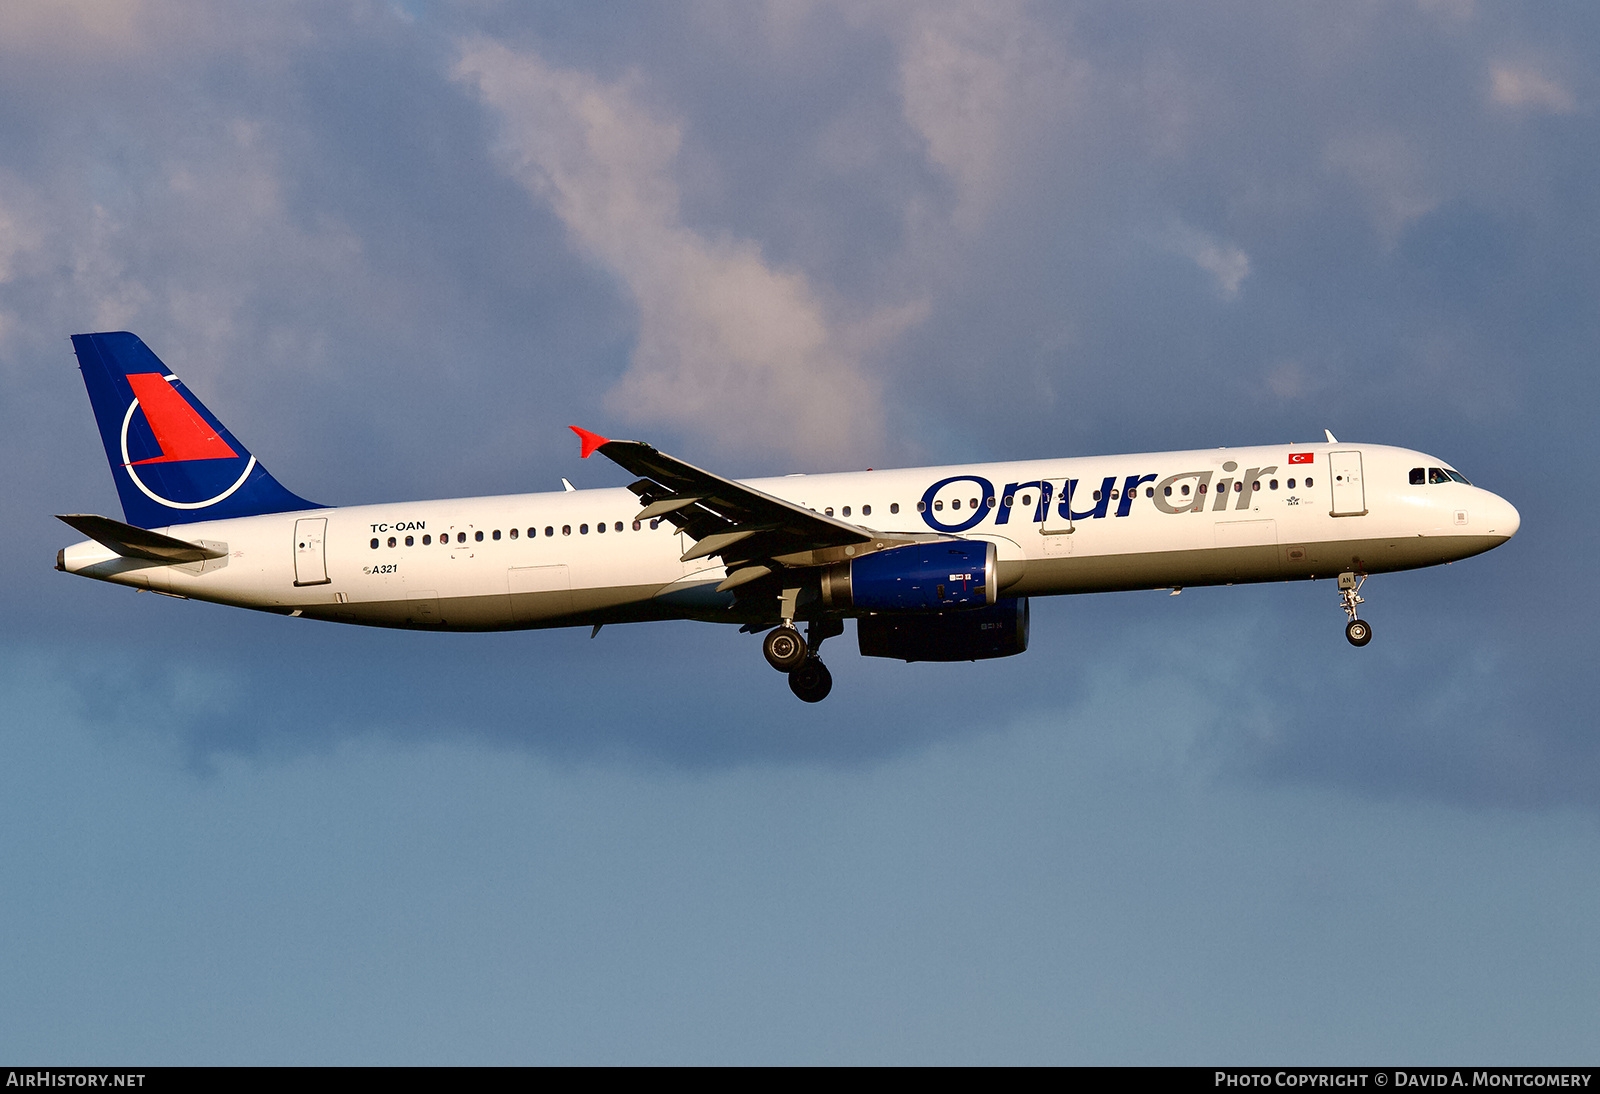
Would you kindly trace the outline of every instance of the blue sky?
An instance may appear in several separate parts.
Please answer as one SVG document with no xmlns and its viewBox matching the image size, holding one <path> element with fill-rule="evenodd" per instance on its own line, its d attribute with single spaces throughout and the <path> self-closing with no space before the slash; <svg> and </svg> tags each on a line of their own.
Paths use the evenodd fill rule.
<svg viewBox="0 0 1600 1094">
<path fill-rule="evenodd" d="M 1579 484 L 1595 460 L 1600 272 L 1595 14 L 1584 4 L 657 4 L 23 2 L 0 11 L 0 450 L 18 470 L 4 496 L 14 549 L 0 682 L 0 1050 L 36 1062 L 1576 1062 L 1593 1060 L 1600 976 L 1596 604 L 1585 548 L 1600 530 Z M 1334 590 L 1321 583 L 1036 601 L 1031 651 L 999 663 L 912 667 L 833 650 L 834 696 L 817 708 L 795 703 L 746 635 L 693 623 L 493 636 L 366 632 L 149 597 L 52 572 L 62 512 L 119 513 L 67 337 L 108 328 L 136 330 L 295 492 L 331 504 L 624 484 L 622 471 L 579 459 L 567 423 L 640 439 L 734 475 L 1340 438 L 1432 451 L 1520 508 L 1522 533 L 1487 557 L 1367 583 L 1373 645 L 1348 648 Z"/>
</svg>

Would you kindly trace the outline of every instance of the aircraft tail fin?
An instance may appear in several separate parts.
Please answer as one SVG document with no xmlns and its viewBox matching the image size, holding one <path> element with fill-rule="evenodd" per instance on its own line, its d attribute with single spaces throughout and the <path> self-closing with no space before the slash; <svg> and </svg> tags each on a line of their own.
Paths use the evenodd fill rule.
<svg viewBox="0 0 1600 1094">
<path fill-rule="evenodd" d="M 137 336 L 126 331 L 73 335 L 74 348 L 127 521 L 141 529 L 216 519 L 323 508 L 294 494 L 279 484 Z"/>
</svg>

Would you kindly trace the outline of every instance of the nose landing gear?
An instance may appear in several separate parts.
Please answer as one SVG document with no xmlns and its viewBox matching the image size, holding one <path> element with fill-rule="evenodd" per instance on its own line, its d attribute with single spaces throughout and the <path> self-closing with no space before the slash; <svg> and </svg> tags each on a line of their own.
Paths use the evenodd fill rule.
<svg viewBox="0 0 1600 1094">
<path fill-rule="evenodd" d="M 1365 601 L 1358 593 L 1367 575 L 1352 572 L 1340 573 L 1338 580 L 1342 604 L 1348 618 L 1346 629 L 1347 640 L 1354 646 L 1359 647 L 1364 646 L 1371 640 L 1372 632 L 1370 624 L 1357 618 L 1357 606 Z"/>
</svg>

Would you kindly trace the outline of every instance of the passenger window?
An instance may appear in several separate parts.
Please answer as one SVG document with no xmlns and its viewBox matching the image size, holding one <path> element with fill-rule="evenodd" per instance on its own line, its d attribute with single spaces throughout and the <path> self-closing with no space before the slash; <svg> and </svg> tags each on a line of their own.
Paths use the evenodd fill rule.
<svg viewBox="0 0 1600 1094">
<path fill-rule="evenodd" d="M 899 510 L 899 505 L 896 501 L 896 503 L 891 503 L 890 510 L 891 514 L 898 514 Z"/>
<path fill-rule="evenodd" d="M 457 534 L 457 542 L 463 544 L 467 541 L 467 537 L 465 532 L 461 532 Z"/>
<path fill-rule="evenodd" d="M 1208 487 L 1206 483 L 1202 483 L 1198 485 L 1198 493 L 1203 494 L 1207 492 Z"/>
<path fill-rule="evenodd" d="M 1293 478 L 1289 478 L 1286 483 L 1287 489 L 1291 490 L 1295 489 L 1296 485 L 1296 480 Z"/>
<path fill-rule="evenodd" d="M 498 542 L 501 538 L 501 532 L 499 529 L 495 529 L 492 533 L 492 539 Z"/>
<path fill-rule="evenodd" d="M 841 511 L 841 515 L 844 517 L 848 517 L 851 516 L 851 506 L 844 506 Z"/>
<path fill-rule="evenodd" d="M 517 539 L 519 536 L 519 531 L 516 527 L 509 530 L 509 538 L 513 540 Z"/>
<path fill-rule="evenodd" d="M 979 504 L 978 499 L 974 498 L 969 500 L 969 507 L 975 510 L 979 508 Z"/>
<path fill-rule="evenodd" d="M 936 500 L 934 504 L 934 509 L 937 511 L 942 511 L 943 507 L 943 500 Z"/>
<path fill-rule="evenodd" d="M 1304 481 L 1304 486 L 1309 489 L 1313 487 L 1313 479 L 1309 476 L 1307 476 Z"/>
<path fill-rule="evenodd" d="M 1172 493 L 1172 488 L 1169 486 L 1163 488 L 1164 496 L 1170 497 Z"/>
<path fill-rule="evenodd" d="M 1254 480 L 1252 483 L 1252 491 L 1259 491 L 1262 487 L 1260 480 Z"/>
<path fill-rule="evenodd" d="M 405 545 L 408 547 L 414 546 L 414 537 L 408 535 L 405 539 Z"/>
<path fill-rule="evenodd" d="M 832 507 L 825 507 L 824 514 L 830 517 L 834 516 L 834 511 Z"/>
<path fill-rule="evenodd" d="M 1146 487 L 1146 498 L 1154 498 L 1154 489 L 1151 487 Z"/>
<path fill-rule="evenodd" d="M 925 502 L 919 501 L 917 504 L 916 508 L 918 512 L 925 512 Z"/>
<path fill-rule="evenodd" d="M 1008 495 L 1003 498 L 1002 505 L 1008 508 L 1013 507 L 1014 499 L 1013 495 Z"/>
<path fill-rule="evenodd" d="M 570 536 L 572 533 L 572 529 L 570 525 L 562 525 L 562 534 L 565 536 Z"/>
<path fill-rule="evenodd" d="M 387 540 L 387 545 L 390 549 L 396 547 L 397 543 L 396 538 L 391 536 Z"/>
<path fill-rule="evenodd" d="M 642 523 L 638 520 L 634 520 L 632 523 L 632 530 L 637 531 L 642 530 Z"/>
<path fill-rule="evenodd" d="M 957 510 L 961 508 L 962 504 L 961 499 L 957 498 L 952 500 L 952 509 Z"/>
<path fill-rule="evenodd" d="M 651 520 L 649 526 L 651 530 L 656 530 L 659 526 L 660 522 L 659 518 Z"/>
<path fill-rule="evenodd" d="M 604 534 L 607 530 L 607 526 L 606 522 L 599 522 L 596 527 L 596 532 L 599 534 Z"/>
<path fill-rule="evenodd" d="M 1243 488 L 1243 483 L 1236 481 L 1234 484 L 1234 492 L 1242 492 Z"/>
<path fill-rule="evenodd" d="M 1095 490 L 1092 496 L 1094 501 L 1098 501 L 1101 500 L 1102 494 L 1100 490 Z M 1024 505 L 1028 504 L 1028 499 L 1024 498 Z"/>
<path fill-rule="evenodd" d="M 432 539 L 431 535 L 425 534 L 422 538 L 422 545 L 426 546 L 431 545 Z"/>
<path fill-rule="evenodd" d="M 379 548 L 380 542 L 377 538 L 373 538 L 370 543 L 370 547 L 375 550 Z"/>
<path fill-rule="evenodd" d="M 623 522 L 617 521 L 614 525 L 614 531 L 620 532 L 624 530 Z"/>
<path fill-rule="evenodd" d="M 1278 480 L 1274 479 L 1269 481 L 1269 488 L 1275 492 L 1279 487 Z"/>
<path fill-rule="evenodd" d="M 1031 495 L 1023 495 L 1022 504 L 1025 507 L 1031 506 Z M 1096 495 L 1098 499 L 1098 492 Z"/>
<path fill-rule="evenodd" d="M 583 535 L 588 534 L 589 528 L 588 523 L 582 523 L 579 527 L 579 533 Z"/>
<path fill-rule="evenodd" d="M 474 536 L 475 542 L 483 542 L 484 538 L 484 533 L 480 530 L 475 532 Z"/>
<path fill-rule="evenodd" d="M 1190 493 L 1190 487 L 1187 483 L 1181 486 L 1181 495 L 1187 497 Z"/>
<path fill-rule="evenodd" d="M 545 537 L 550 537 L 554 535 L 554 530 L 553 526 L 546 526 L 544 533 Z M 563 534 L 570 534 L 570 530 L 568 527 Z M 530 535 L 532 535 L 532 531 L 530 529 Z"/>
<path fill-rule="evenodd" d="M 862 514 L 865 516 L 871 516 L 871 505 L 869 504 L 862 507 Z"/>
</svg>

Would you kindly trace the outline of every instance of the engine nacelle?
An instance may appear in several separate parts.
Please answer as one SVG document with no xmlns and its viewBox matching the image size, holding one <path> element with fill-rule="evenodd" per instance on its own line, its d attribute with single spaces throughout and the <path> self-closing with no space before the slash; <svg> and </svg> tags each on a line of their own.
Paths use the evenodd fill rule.
<svg viewBox="0 0 1600 1094">
<path fill-rule="evenodd" d="M 830 609 L 855 609 L 890 612 L 937 612 L 955 609 L 976 609 L 997 604 L 998 578 L 995 544 L 984 541 L 947 540 L 912 544 L 884 550 L 826 568 L 822 574 L 821 587 L 823 606 Z"/>
<path fill-rule="evenodd" d="M 1029 641 L 1029 611 L 1027 597 L 1002 600 L 990 607 L 919 615 L 874 615 L 857 618 L 858 646 L 862 656 L 894 658 L 909 661 L 971 661 L 1009 656 L 1025 652 Z"/>
</svg>

